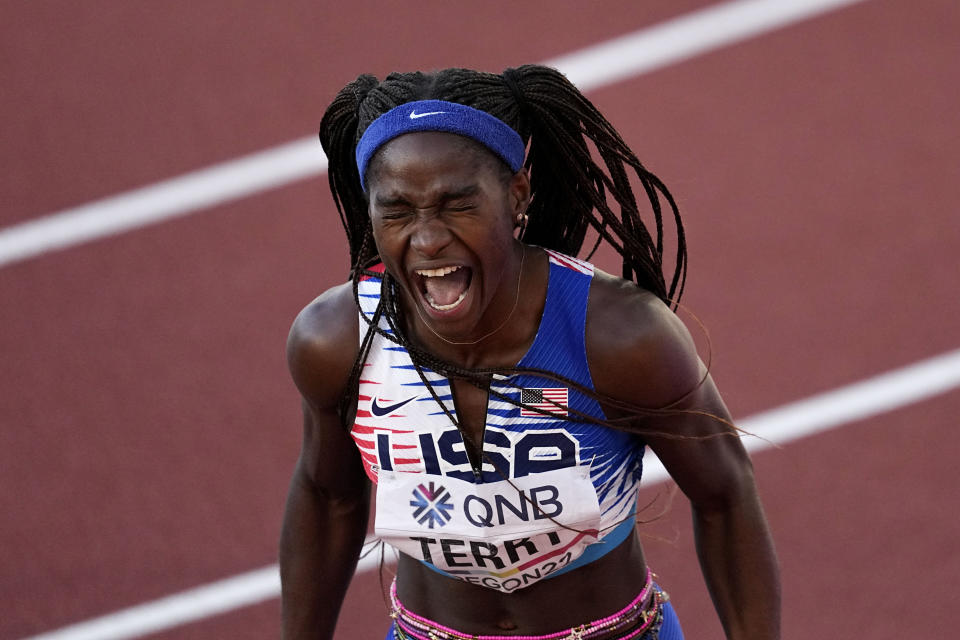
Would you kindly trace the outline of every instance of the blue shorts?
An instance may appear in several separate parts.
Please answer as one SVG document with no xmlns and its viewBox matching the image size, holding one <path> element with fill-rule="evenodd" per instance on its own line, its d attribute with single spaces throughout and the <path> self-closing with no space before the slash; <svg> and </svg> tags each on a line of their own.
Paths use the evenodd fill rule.
<svg viewBox="0 0 960 640">
<path fill-rule="evenodd" d="M 663 622 L 657 636 L 657 640 L 684 640 L 683 633 L 677 616 L 670 602 L 663 603 Z M 394 628 L 392 625 L 386 636 L 385 640 L 395 640 Z M 652 640 L 647 633 L 634 640 Z M 511 636 L 503 636 L 507 639 Z"/>
</svg>

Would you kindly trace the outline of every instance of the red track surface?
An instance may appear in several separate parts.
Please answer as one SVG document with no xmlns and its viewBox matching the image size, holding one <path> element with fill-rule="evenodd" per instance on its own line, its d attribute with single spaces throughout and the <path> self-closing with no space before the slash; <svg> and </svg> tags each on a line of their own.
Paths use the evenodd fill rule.
<svg viewBox="0 0 960 640">
<path fill-rule="evenodd" d="M 289 321 L 312 296 L 346 276 L 344 243 L 324 182 L 318 178 L 197 215 L 0 269 L 0 549 L 0 638 L 19 638 L 273 563 L 286 486 L 299 444 L 298 400 L 284 367 L 283 346 Z M 950 0 L 873 0 L 591 94 L 644 160 L 680 197 L 690 234 L 691 272 L 686 302 L 711 329 L 716 376 L 735 415 L 743 416 L 960 346 L 956 204 L 960 201 L 957 72 L 960 12 Z M 699 1 L 627 3 L 601 10 L 575 2 L 493 6 L 464 14 L 436 1 L 413 15 L 360 2 L 323 8 L 304 0 L 275 7 L 223 2 L 24 4 L 6 7 L 0 33 L 4 143 L 0 152 L 0 225 L 7 225 L 295 138 L 315 129 L 325 103 L 358 72 L 460 65 L 492 69 L 546 59 L 708 4 Z M 957 392 L 755 456 L 758 475 L 784 567 L 785 637 L 857 638 L 947 637 L 959 626 L 960 520 L 956 514 Z M 671 513 L 649 527 L 648 556 L 673 596 L 689 639 L 721 636 L 694 561 L 686 509 L 679 497 Z M 164 638 L 276 638 L 279 606 L 274 601 L 157 635 Z M 387 625 L 374 574 L 357 577 L 342 616 L 340 638 L 380 638 Z"/>
</svg>

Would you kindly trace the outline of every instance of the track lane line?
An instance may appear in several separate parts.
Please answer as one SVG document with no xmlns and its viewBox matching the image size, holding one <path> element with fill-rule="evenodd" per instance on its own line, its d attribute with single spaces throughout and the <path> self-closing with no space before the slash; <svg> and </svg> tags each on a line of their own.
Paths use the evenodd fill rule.
<svg viewBox="0 0 960 640">
<path fill-rule="evenodd" d="M 749 451 L 755 453 L 852 422 L 865 419 L 952 391 L 960 387 L 960 348 L 874 377 L 754 415 L 737 422 L 738 426 L 764 439 L 745 437 L 744 441 Z M 279 567 L 275 564 L 255 570 L 33 637 L 24 640 L 126 640 L 165 630 L 275 598 L 280 594 Z M 664 481 L 669 477 L 659 460 L 648 451 L 644 459 L 644 487 Z M 357 572 L 371 571 L 377 567 L 380 554 L 373 552 L 359 562 Z"/>
<path fill-rule="evenodd" d="M 864 0 L 739 0 L 710 6 L 660 23 L 654 26 L 550 60 L 545 64 L 558 68 L 583 92 L 609 85 L 725 47 Z"/>
<path fill-rule="evenodd" d="M 59 249 L 64 249 L 179 217 L 190 215 L 204 209 L 252 195 L 320 174 L 326 170 L 327 162 L 317 139 L 312 137 L 294 141 L 157 183 L 15 225 L 0 230 L 0 268 Z"/>
<path fill-rule="evenodd" d="M 50 252 L 97 240 L 193 213 L 324 173 L 328 164 L 314 135 L 170 179 L 0 229 L 0 268 Z M 546 61 L 546 65 L 558 68 L 583 91 L 598 89 L 834 10 L 867 0 L 737 0 L 704 8 L 635 32 Z"/>
</svg>

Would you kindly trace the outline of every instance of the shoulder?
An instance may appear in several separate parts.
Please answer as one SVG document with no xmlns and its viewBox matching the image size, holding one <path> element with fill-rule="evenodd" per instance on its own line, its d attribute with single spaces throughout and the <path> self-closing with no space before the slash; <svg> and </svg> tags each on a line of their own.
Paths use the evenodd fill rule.
<svg viewBox="0 0 960 640">
<path fill-rule="evenodd" d="M 293 322 L 288 336 L 286 348 L 288 366 L 293 379 L 305 400 L 317 407 L 335 407 L 343 391 L 359 349 L 359 312 L 355 301 L 351 281 L 327 290 L 303 308 Z"/>
<path fill-rule="evenodd" d="M 666 407 L 683 398 L 698 386 L 705 373 L 690 335 L 685 326 L 672 310 L 655 295 L 629 282 L 597 269 L 593 278 L 588 306 L 586 336 L 588 359 L 596 391 L 643 407 Z"/>
</svg>

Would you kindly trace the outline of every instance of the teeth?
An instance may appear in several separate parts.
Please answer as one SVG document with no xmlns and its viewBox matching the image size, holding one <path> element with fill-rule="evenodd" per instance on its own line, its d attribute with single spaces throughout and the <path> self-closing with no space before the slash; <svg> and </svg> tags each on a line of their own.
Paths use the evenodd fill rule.
<svg viewBox="0 0 960 640">
<path fill-rule="evenodd" d="M 416 274 L 426 277 L 441 277 L 454 272 L 461 268 L 460 266 L 448 266 L 446 267 L 442 267 L 435 269 L 430 269 L 416 270 Z M 455 305 L 457 303 L 451 303 Z"/>
<path fill-rule="evenodd" d="M 457 300 L 449 304 L 443 305 L 438 305 L 431 299 L 429 295 L 426 296 L 428 302 L 433 309 L 440 311 L 445 311 L 450 310 L 458 306 L 463 300 L 465 298 L 466 292 L 461 293 Z"/>
</svg>

